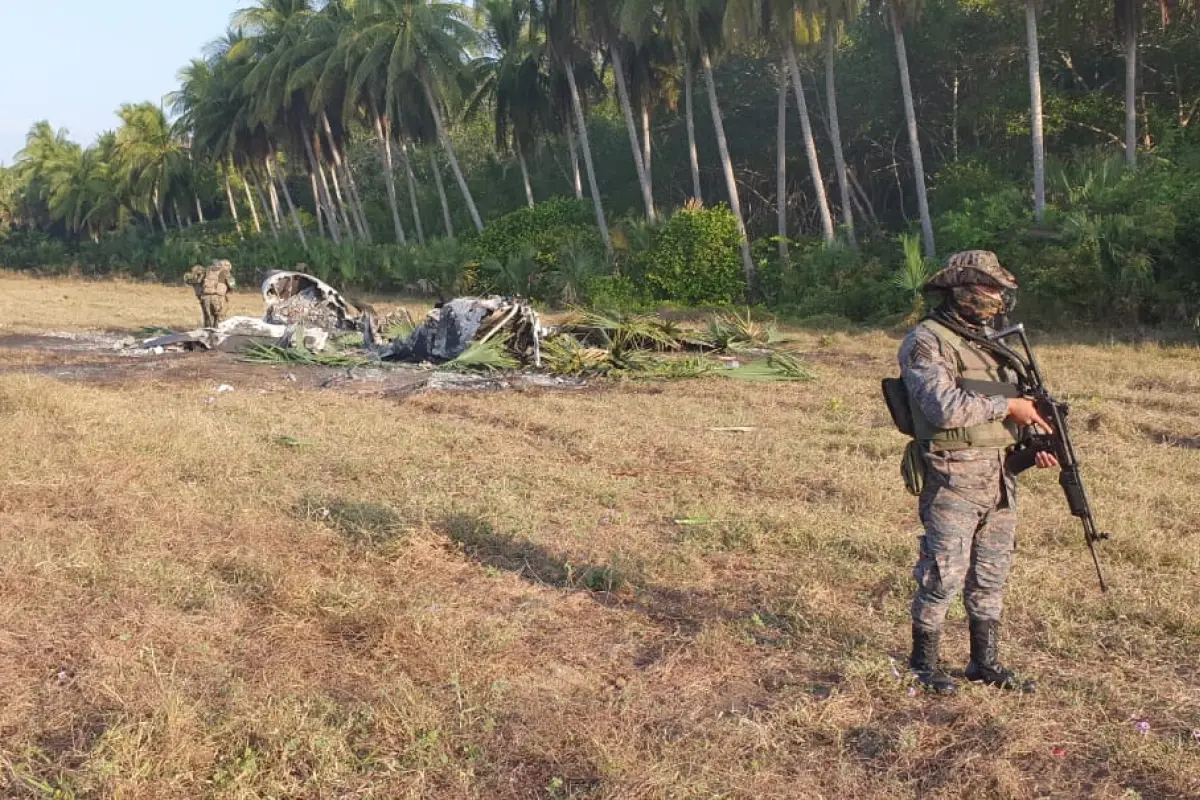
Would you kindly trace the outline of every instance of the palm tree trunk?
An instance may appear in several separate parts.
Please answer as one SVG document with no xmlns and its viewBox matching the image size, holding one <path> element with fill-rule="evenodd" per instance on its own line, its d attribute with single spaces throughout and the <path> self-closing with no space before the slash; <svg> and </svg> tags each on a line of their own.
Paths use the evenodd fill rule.
<svg viewBox="0 0 1200 800">
<path fill-rule="evenodd" d="M 152 200 L 156 210 L 158 218 L 164 234 L 168 232 L 168 227 L 164 218 L 160 200 L 160 194 L 157 186 L 155 186 L 153 190 Z"/>
<path fill-rule="evenodd" d="M 331 198 L 336 198 L 336 211 L 341 214 L 340 221 L 345 227 L 346 239 L 354 240 L 354 232 L 355 225 L 342 192 L 337 170 L 331 162 L 328 171 L 328 178 L 325 183 L 327 187 L 332 183 L 333 191 Z M 318 165 L 324 177 L 325 166 L 321 163 L 325 160 L 320 137 L 315 136 L 315 143 Z"/>
<path fill-rule="evenodd" d="M 240 238 L 243 236 L 237 209 L 233 194 L 230 181 L 228 167 L 222 170 L 224 177 L 224 182 L 228 201 L 232 217 L 235 223 L 235 227 Z"/>
<path fill-rule="evenodd" d="M 404 165 L 409 192 L 410 203 L 419 244 L 425 246 L 425 235 L 421 219 L 418 198 L 418 193 L 416 181 L 408 151 L 408 141 L 401 139 L 400 144 L 400 153 Z"/>
<path fill-rule="evenodd" d="M 176 218 L 177 227 L 180 231 L 184 230 L 183 220 L 177 201 L 173 199 L 172 202 Z"/>
<path fill-rule="evenodd" d="M 375 110 L 374 119 L 376 134 L 380 141 L 384 159 L 385 175 L 385 183 L 388 195 L 390 209 L 393 219 L 395 236 L 398 243 L 407 244 L 406 236 L 400 220 L 395 182 L 393 161 L 389 126 L 385 125 L 379 113 Z"/>
<path fill-rule="evenodd" d="M 643 161 L 647 180 L 653 192 L 652 159 L 652 135 L 651 112 L 649 103 L 643 103 L 641 110 L 641 116 L 643 143 Z"/>
<path fill-rule="evenodd" d="M 786 65 L 782 65 L 779 76 L 777 115 L 777 225 L 778 249 L 781 262 L 786 263 L 788 258 L 787 191 L 786 147 L 787 97 L 788 89 L 788 81 L 786 73 Z"/>
<path fill-rule="evenodd" d="M 574 114 L 576 127 L 579 137 L 597 221 L 598 228 L 607 253 L 612 256 L 612 244 L 604 212 L 600 193 L 598 188 L 582 104 L 577 84 L 571 65 L 565 64 L 564 72 L 567 78 Z"/>
<path fill-rule="evenodd" d="M 1137 113 L 1136 109 L 1137 65 L 1137 29 L 1136 25 L 1137 11 L 1129 1 L 1130 9 L 1124 32 L 1124 55 L 1126 64 L 1125 87 L 1125 148 L 1126 162 L 1129 167 L 1135 167 L 1137 158 Z"/>
<path fill-rule="evenodd" d="M 243 175 L 243 187 L 245 192 L 248 205 L 250 209 L 256 234 L 261 234 L 262 231 L 259 216 L 251 194 L 250 181 L 248 175 Z"/>
<path fill-rule="evenodd" d="M 195 205 L 197 211 L 199 224 L 203 225 L 205 224 L 205 220 L 201 203 L 198 195 L 194 193 L 194 197 Z"/>
<path fill-rule="evenodd" d="M 330 122 L 326 113 L 322 111 L 321 116 L 326 138 L 333 161 L 333 165 L 330 171 L 333 178 L 335 190 L 339 200 L 343 205 L 343 213 L 349 215 L 347 227 L 351 227 L 351 222 L 362 240 L 369 243 L 370 237 L 357 198 L 353 176 L 341 153 L 333 134 Z M 345 177 L 347 185 L 346 193 L 350 199 L 349 206 L 345 203 L 338 178 L 339 172 Z"/>
<path fill-rule="evenodd" d="M 518 143 L 517 150 L 518 160 L 522 177 L 528 207 L 533 208 L 535 203 L 525 156 L 522 149 Z"/>
<path fill-rule="evenodd" d="M 274 239 L 278 242 L 279 236 L 278 229 L 266 199 L 262 191 L 260 183 L 257 178 L 252 172 L 248 171 L 251 180 L 258 198 L 264 209 L 264 213 L 266 217 Z"/>
<path fill-rule="evenodd" d="M 272 165 L 275 160 L 275 154 L 273 150 L 266 162 L 268 172 L 273 181 L 277 181 L 283 195 L 295 228 L 302 245 L 306 252 L 308 251 L 308 243 L 297 209 L 294 203 L 284 175 L 275 176 Z"/>
<path fill-rule="evenodd" d="M 436 158 L 436 154 L 431 148 L 430 153 L 430 158 L 431 166 L 440 200 L 443 213 L 445 229 L 448 237 L 453 238 L 455 235 L 447 196 L 441 174 L 441 170 Z"/>
<path fill-rule="evenodd" d="M 315 173 L 310 172 L 311 191 L 314 199 L 315 216 L 318 227 L 318 234 L 320 238 L 325 238 L 325 227 L 324 220 L 325 214 L 323 204 L 320 199 L 319 190 Z"/>
<path fill-rule="evenodd" d="M 936 253 L 933 232 L 926 191 L 925 177 L 918 133 L 902 25 L 893 0 L 889 0 L 888 7 L 899 68 L 902 94 L 915 181 L 925 254 L 927 258 L 936 259 Z"/>
<path fill-rule="evenodd" d="M 267 188 L 267 193 L 271 203 L 271 211 L 275 226 L 282 233 L 284 229 L 283 217 L 279 200 L 279 196 L 274 178 L 268 161 L 265 157 L 263 162 L 264 166 L 265 180 Z"/>
<path fill-rule="evenodd" d="M 345 239 L 352 242 L 355 240 L 354 225 L 340 188 L 339 180 L 336 172 L 332 165 L 323 163 L 319 154 L 318 165 L 333 213 L 338 221 L 339 229 L 343 230 Z"/>
<path fill-rule="evenodd" d="M 814 187 L 814 192 L 818 207 L 818 211 L 824 237 L 827 243 L 833 243 L 835 234 L 825 186 L 818 157 L 809 114 L 793 43 L 789 35 L 786 44 L 786 56 L 798 107 L 804 144 Z"/>
<path fill-rule="evenodd" d="M 741 248 L 744 273 L 748 292 L 753 292 L 756 276 L 756 272 L 751 253 L 740 202 L 740 197 L 725 135 L 722 117 L 720 112 L 711 62 L 707 47 L 703 47 L 701 51 L 702 64 L 708 90 L 710 109 L 730 201 L 731 209 L 735 216 L 741 238 Z"/>
<path fill-rule="evenodd" d="M 451 141 L 444 125 L 439 108 L 428 81 L 422 77 L 421 84 L 428 104 L 434 119 L 439 139 L 447 154 L 450 165 L 461 192 L 467 204 L 470 215 L 477 231 L 483 231 L 483 225 L 480 215 L 460 167 Z"/>
<path fill-rule="evenodd" d="M 685 56 L 684 92 L 686 125 L 688 144 L 689 161 L 693 184 L 693 197 L 698 201 L 702 201 L 702 191 L 696 142 L 693 103 L 693 73 L 690 58 Z"/>
<path fill-rule="evenodd" d="M 347 158 L 341 168 L 342 174 L 347 183 L 347 190 L 350 200 L 350 206 L 360 238 L 369 245 L 372 241 L 372 232 L 365 213 L 365 208 L 362 202 L 353 173 Z"/>
<path fill-rule="evenodd" d="M 577 199 L 583 199 L 583 194 L 582 183 L 575 139 L 574 126 L 569 120 L 566 125 L 566 135 L 572 169 L 573 188 Z"/>
<path fill-rule="evenodd" d="M 848 239 L 852 247 L 857 247 L 852 206 L 851 193 L 847 173 L 847 167 L 843 150 L 837 104 L 837 97 L 835 75 L 835 66 L 837 51 L 836 34 L 837 26 L 829 23 L 826 32 L 826 87 L 830 132 L 842 210 L 842 223 L 845 228 Z"/>
<path fill-rule="evenodd" d="M 331 238 L 335 244 L 341 244 L 340 226 L 338 222 L 336 210 L 325 174 L 317 157 L 314 144 L 317 140 L 315 134 L 311 135 L 305 130 L 304 136 L 306 152 L 310 165 L 310 172 L 315 178 L 320 191 L 316 193 L 315 198 L 319 212 L 322 205 L 324 207 L 325 217 Z"/>
<path fill-rule="evenodd" d="M 1045 161 L 1042 98 L 1040 75 L 1040 59 L 1038 35 L 1036 0 L 1025 0 L 1028 46 L 1028 61 L 1032 133 L 1032 155 L 1033 159 L 1035 219 L 1039 222 L 1043 222 L 1045 211 Z"/>
<path fill-rule="evenodd" d="M 652 189 L 648 179 L 642 155 L 642 149 L 629 98 L 622 65 L 619 45 L 614 45 L 609 48 L 613 70 L 613 75 L 634 158 L 635 169 L 642 193 L 647 219 L 652 224 L 656 219 Z"/>
</svg>

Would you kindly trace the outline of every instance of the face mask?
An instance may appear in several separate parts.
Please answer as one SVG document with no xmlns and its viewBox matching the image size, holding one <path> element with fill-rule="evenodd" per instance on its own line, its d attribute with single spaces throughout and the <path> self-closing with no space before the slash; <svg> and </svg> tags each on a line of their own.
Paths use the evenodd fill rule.
<svg viewBox="0 0 1200 800">
<path fill-rule="evenodd" d="M 983 325 L 1005 311 L 1008 304 L 1003 297 L 997 297 L 982 291 L 976 286 L 959 286 L 952 289 L 952 304 L 955 310 L 967 321 L 976 325 Z"/>
</svg>

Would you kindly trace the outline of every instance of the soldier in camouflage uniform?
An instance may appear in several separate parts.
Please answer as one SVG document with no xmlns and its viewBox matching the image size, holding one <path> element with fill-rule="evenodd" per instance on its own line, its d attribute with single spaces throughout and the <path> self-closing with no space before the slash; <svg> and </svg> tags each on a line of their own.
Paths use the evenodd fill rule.
<svg viewBox="0 0 1200 800">
<path fill-rule="evenodd" d="M 926 688 L 945 695 L 957 691 L 954 681 L 937 662 L 940 633 L 951 601 L 962 591 L 970 629 L 971 660 L 964 674 L 968 679 L 1008 689 L 1033 689 L 1032 683 L 1023 684 L 998 662 L 997 647 L 1004 588 L 1015 548 L 1016 478 L 1005 468 L 1005 458 L 1021 427 L 1036 424 L 1050 430 L 1030 400 L 1001 393 L 1016 378 L 983 348 L 954 332 L 951 327 L 982 334 L 993 320 L 1009 307 L 1018 283 L 990 251 L 967 251 L 950 256 L 946 267 L 928 280 L 925 289 L 942 295 L 941 305 L 907 334 L 897 355 L 912 414 L 915 434 L 924 464 L 924 482 L 919 501 L 919 516 L 925 529 L 914 574 L 918 585 L 912 605 L 913 648 L 909 667 Z M 1051 453 L 1038 453 L 1037 466 L 1044 468 L 1057 464 Z M 963 379 L 974 384 L 969 390 L 960 384 Z M 992 382 L 995 394 L 986 390 Z"/>
<path fill-rule="evenodd" d="M 200 302 L 203 318 L 203 327 L 214 328 L 218 326 L 224 317 L 225 299 L 229 291 L 237 286 L 233 276 L 231 263 L 227 260 L 217 260 L 207 266 L 194 265 L 184 277 L 185 282 L 192 285 Z"/>
</svg>

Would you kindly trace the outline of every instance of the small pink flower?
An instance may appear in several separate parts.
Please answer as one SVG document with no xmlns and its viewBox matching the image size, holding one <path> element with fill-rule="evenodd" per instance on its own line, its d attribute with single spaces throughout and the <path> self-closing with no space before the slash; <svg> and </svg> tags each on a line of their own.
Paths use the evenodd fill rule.
<svg viewBox="0 0 1200 800">
<path fill-rule="evenodd" d="M 1150 730 L 1150 725 L 1147 721 L 1141 720 L 1136 722 L 1134 726 L 1137 731 L 1142 735 L 1147 735 Z"/>
<path fill-rule="evenodd" d="M 908 687 L 907 693 L 909 697 L 915 697 L 917 694 L 917 689 L 914 687 Z"/>
<path fill-rule="evenodd" d="M 1200 728 L 1192 729 L 1192 736 L 1194 740 L 1198 743 L 1200 743 Z"/>
</svg>

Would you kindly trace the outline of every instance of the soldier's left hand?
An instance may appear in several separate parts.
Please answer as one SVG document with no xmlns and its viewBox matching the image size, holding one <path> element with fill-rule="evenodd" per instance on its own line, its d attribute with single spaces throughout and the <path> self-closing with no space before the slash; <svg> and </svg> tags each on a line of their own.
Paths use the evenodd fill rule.
<svg viewBox="0 0 1200 800">
<path fill-rule="evenodd" d="M 1055 467 L 1059 465 L 1057 457 L 1052 453 L 1045 451 L 1040 451 L 1035 454 L 1035 463 L 1038 468 L 1043 469 Z"/>
</svg>

